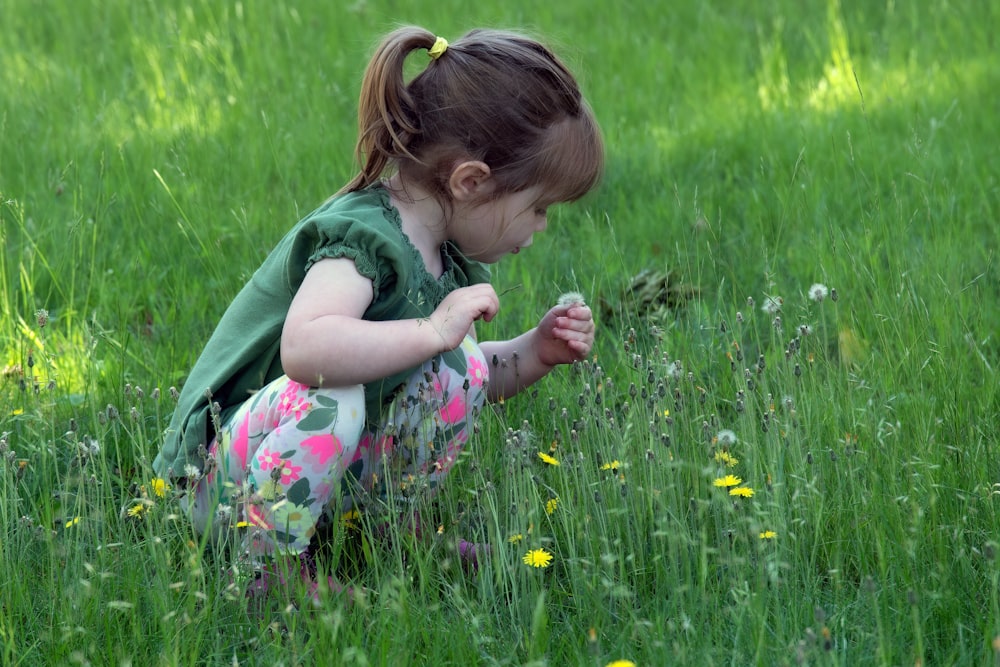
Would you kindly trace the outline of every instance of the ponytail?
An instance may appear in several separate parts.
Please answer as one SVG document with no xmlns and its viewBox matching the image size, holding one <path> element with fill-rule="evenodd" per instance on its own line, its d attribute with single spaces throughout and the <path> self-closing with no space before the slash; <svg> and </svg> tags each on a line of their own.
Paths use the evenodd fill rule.
<svg viewBox="0 0 1000 667">
<path fill-rule="evenodd" d="M 390 163 L 401 158 L 416 159 L 408 148 L 410 140 L 420 132 L 419 119 L 412 97 L 406 86 L 403 69 L 406 57 L 414 50 L 433 48 L 436 35 L 417 27 L 403 27 L 391 33 L 381 42 L 367 67 L 362 80 L 358 112 L 358 138 L 354 156 L 362 170 L 342 189 L 341 193 L 354 191 L 365 188 L 378 180 Z"/>
</svg>

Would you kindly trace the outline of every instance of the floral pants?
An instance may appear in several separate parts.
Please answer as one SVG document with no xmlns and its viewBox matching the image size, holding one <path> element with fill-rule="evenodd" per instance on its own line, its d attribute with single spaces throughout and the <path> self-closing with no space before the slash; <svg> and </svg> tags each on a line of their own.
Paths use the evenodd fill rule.
<svg viewBox="0 0 1000 667">
<path fill-rule="evenodd" d="M 482 351 L 470 336 L 458 348 L 425 362 L 398 391 L 378 421 L 380 427 L 374 432 L 366 430 L 364 387 L 313 388 L 280 376 L 251 397 L 223 425 L 208 451 L 214 464 L 183 501 L 197 531 L 212 531 L 217 538 L 230 539 L 235 534 L 243 555 L 256 564 L 275 554 L 299 554 L 307 548 L 321 518 L 330 513 L 338 515 L 364 504 L 366 498 L 380 499 L 407 487 L 432 493 L 454 464 L 484 403 L 488 370 Z"/>
</svg>

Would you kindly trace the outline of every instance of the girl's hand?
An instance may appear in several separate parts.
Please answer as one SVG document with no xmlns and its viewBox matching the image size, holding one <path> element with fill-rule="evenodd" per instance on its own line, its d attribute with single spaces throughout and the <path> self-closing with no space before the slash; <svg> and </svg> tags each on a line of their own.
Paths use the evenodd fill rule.
<svg viewBox="0 0 1000 667">
<path fill-rule="evenodd" d="M 595 326 L 590 308 L 583 303 L 577 302 L 572 304 L 556 306 L 549 310 L 539 322 L 535 344 L 535 351 L 540 363 L 550 366 L 584 360 L 590 353 L 595 339 Z"/>
<path fill-rule="evenodd" d="M 487 282 L 457 289 L 448 294 L 439 306 L 430 316 L 428 320 L 442 340 L 441 352 L 452 350 L 459 346 L 464 338 L 470 331 L 475 321 L 481 319 L 488 322 L 492 320 L 499 308 L 499 300 L 494 288 Z"/>
</svg>

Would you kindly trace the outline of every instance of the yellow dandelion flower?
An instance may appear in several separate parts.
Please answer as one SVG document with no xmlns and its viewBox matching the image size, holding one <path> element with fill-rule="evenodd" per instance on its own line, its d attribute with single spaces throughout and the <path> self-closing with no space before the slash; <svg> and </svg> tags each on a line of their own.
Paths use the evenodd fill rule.
<svg viewBox="0 0 1000 667">
<path fill-rule="evenodd" d="M 633 662 L 633 661 L 621 659 L 623 660 L 616 660 L 609 663 L 604 667 L 636 667 L 636 663 Z"/>
<path fill-rule="evenodd" d="M 163 478 L 153 478 L 150 483 L 154 495 L 160 498 L 164 498 L 171 487 L 169 485 Z"/>
<path fill-rule="evenodd" d="M 717 487 L 734 487 L 739 485 L 743 482 L 740 477 L 730 474 L 723 477 L 718 478 L 713 481 L 713 485 Z"/>
<path fill-rule="evenodd" d="M 760 539 L 769 540 L 773 539 L 777 537 L 777 533 L 772 530 L 764 530 L 759 535 Z"/>
<path fill-rule="evenodd" d="M 138 519 L 142 519 L 148 508 L 144 503 L 135 503 L 126 512 L 128 517 Z"/>
<path fill-rule="evenodd" d="M 740 486 L 742 487 L 731 488 L 728 494 L 732 496 L 737 496 L 747 498 L 751 498 L 754 494 L 754 490 L 749 487 Z"/>
<path fill-rule="evenodd" d="M 614 460 L 600 466 L 600 470 L 605 471 L 611 470 L 609 471 L 617 472 L 618 468 L 621 467 L 621 462 L 618 460 Z"/>
<path fill-rule="evenodd" d="M 559 466 L 560 462 L 555 458 L 549 454 L 544 452 L 538 452 L 538 457 L 545 463 L 549 465 L 555 466 Z"/>
<path fill-rule="evenodd" d="M 714 456 L 715 462 L 722 464 L 728 467 L 735 467 L 740 461 L 724 450 L 719 450 Z"/>
<path fill-rule="evenodd" d="M 80 521 L 82 517 L 76 516 L 65 523 L 65 528 L 70 528 L 77 525 Z"/>
<path fill-rule="evenodd" d="M 237 521 L 235 525 L 236 529 L 244 529 L 249 527 L 250 523 L 246 521 Z"/>
<path fill-rule="evenodd" d="M 358 529 L 358 522 L 360 519 L 360 513 L 356 508 L 343 513 L 340 519 L 342 527 L 349 529 Z"/>
<path fill-rule="evenodd" d="M 539 568 L 545 568 L 549 566 L 553 559 L 553 555 L 544 549 L 534 549 L 527 552 L 522 559 L 523 563 L 532 567 Z"/>
<path fill-rule="evenodd" d="M 524 539 L 524 534 L 518 533 L 510 536 L 507 541 L 512 544 L 516 544 L 520 542 Z"/>
<path fill-rule="evenodd" d="M 558 506 L 558 498 L 551 498 L 546 502 L 545 507 L 546 514 L 550 515 L 554 513 Z"/>
<path fill-rule="evenodd" d="M 19 416 L 24 414 L 24 412 L 23 408 L 17 408 L 12 411 L 12 416 Z"/>
</svg>

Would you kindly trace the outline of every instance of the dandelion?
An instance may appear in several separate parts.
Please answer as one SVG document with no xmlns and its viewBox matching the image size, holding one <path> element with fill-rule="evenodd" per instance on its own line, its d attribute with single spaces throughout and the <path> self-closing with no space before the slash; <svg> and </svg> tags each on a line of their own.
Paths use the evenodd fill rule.
<svg viewBox="0 0 1000 667">
<path fill-rule="evenodd" d="M 809 288 L 808 295 L 811 300 L 818 302 L 822 302 L 829 294 L 829 290 L 826 285 L 819 283 L 815 283 Z"/>
<path fill-rule="evenodd" d="M 545 505 L 545 510 L 547 515 L 550 515 L 554 513 L 558 506 L 558 498 L 550 498 Z"/>
<path fill-rule="evenodd" d="M 737 438 L 734 432 L 728 429 L 723 429 L 718 432 L 716 436 L 716 442 L 723 447 L 730 447 L 737 442 Z"/>
<path fill-rule="evenodd" d="M 533 549 L 535 550 L 530 550 L 523 556 L 522 561 L 526 565 L 537 568 L 545 568 L 549 566 L 553 559 L 553 555 L 544 549 Z"/>
<path fill-rule="evenodd" d="M 346 529 L 356 530 L 359 528 L 360 514 L 359 510 L 355 509 L 351 509 L 343 513 L 340 518 L 341 526 Z"/>
<path fill-rule="evenodd" d="M 620 660 L 615 660 L 607 664 L 605 667 L 637 667 L 635 662 L 628 660 L 622 659 Z"/>
<path fill-rule="evenodd" d="M 575 304 L 585 304 L 585 300 L 582 294 L 578 292 L 571 292 L 573 291 L 564 293 L 558 298 L 557 303 L 560 306 L 569 306 Z"/>
<path fill-rule="evenodd" d="M 244 529 L 249 527 L 250 523 L 246 521 L 240 520 L 242 521 L 237 521 L 235 524 L 235 528 L 240 529 Z"/>
<path fill-rule="evenodd" d="M 521 533 L 517 533 L 512 535 L 507 539 L 508 543 L 513 544 L 519 543 L 524 540 L 524 535 Z"/>
<path fill-rule="evenodd" d="M 70 528 L 77 525 L 80 521 L 82 517 L 76 516 L 65 523 L 65 528 Z"/>
<path fill-rule="evenodd" d="M 559 466 L 560 462 L 554 457 L 547 453 L 543 452 L 538 452 L 538 457 L 545 463 L 552 466 Z"/>
<path fill-rule="evenodd" d="M 742 483 L 742 479 L 734 475 L 730 474 L 723 477 L 718 478 L 713 481 L 713 485 L 720 488 L 731 487 L 737 487 Z"/>
<path fill-rule="evenodd" d="M 754 492 L 752 488 L 743 486 L 739 486 L 729 490 L 729 495 L 736 497 L 740 497 L 749 498 L 753 496 Z"/>
<path fill-rule="evenodd" d="M 622 463 L 618 460 L 614 460 L 600 466 L 600 470 L 604 471 L 608 471 L 617 472 Z"/>
<path fill-rule="evenodd" d="M 761 310 L 770 315 L 775 315 L 781 310 L 783 303 L 783 298 L 779 296 L 765 296 L 764 301 L 761 306 Z"/>
<path fill-rule="evenodd" d="M 760 532 L 759 537 L 763 540 L 772 540 L 777 537 L 777 533 L 772 530 L 767 530 Z"/>
<path fill-rule="evenodd" d="M 740 461 L 726 451 L 720 450 L 714 456 L 715 462 L 722 464 L 728 467 L 735 467 Z"/>
<path fill-rule="evenodd" d="M 140 503 L 136 503 L 129 508 L 126 513 L 129 518 L 138 519 L 142 519 L 145 514 L 149 508 L 144 503 L 138 502 Z"/>
<path fill-rule="evenodd" d="M 170 489 L 169 485 L 163 478 L 152 478 L 150 485 L 155 496 L 160 498 L 164 498 Z"/>
</svg>

